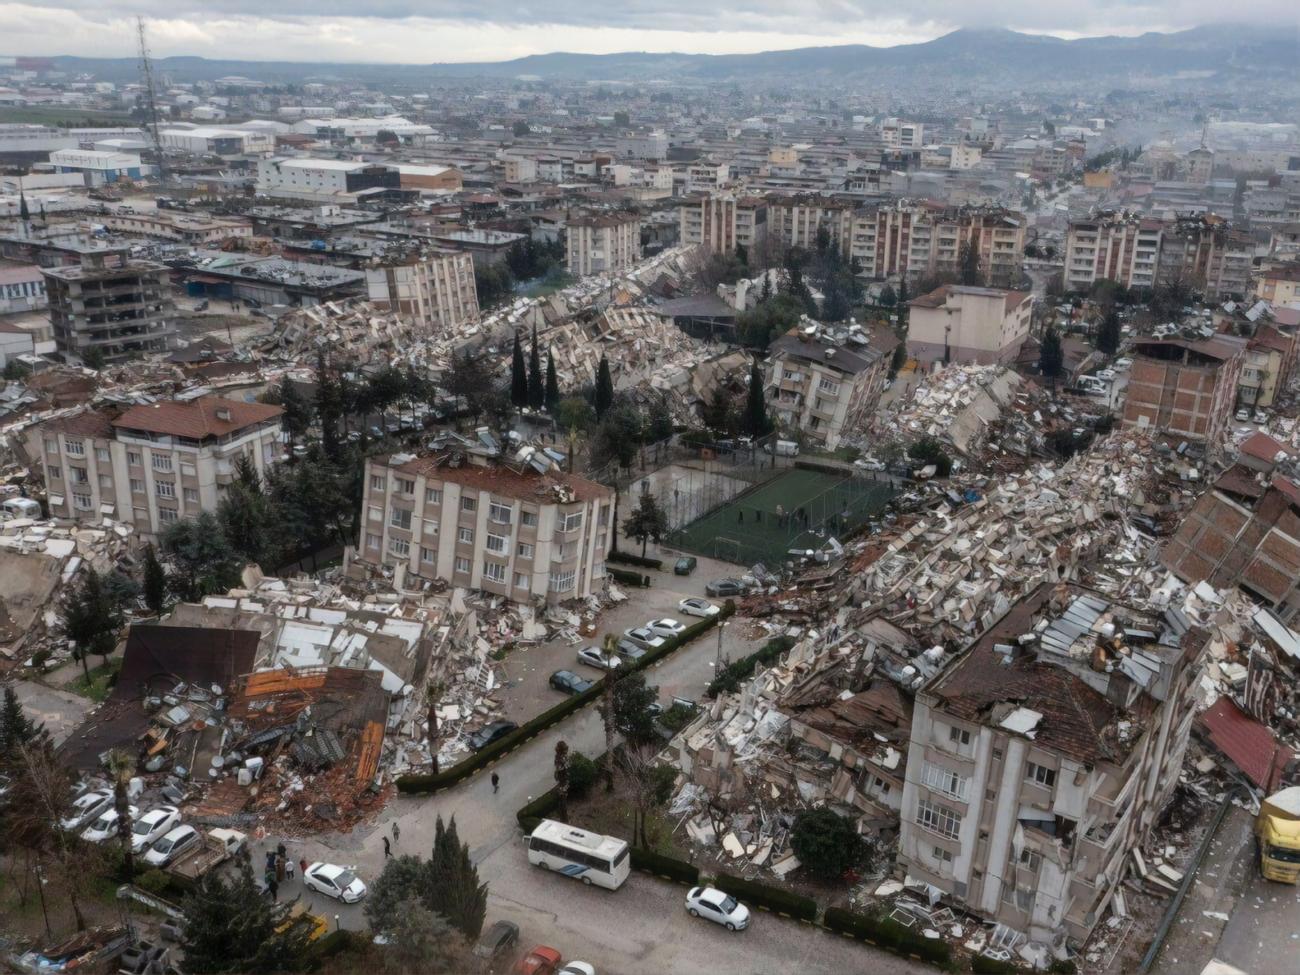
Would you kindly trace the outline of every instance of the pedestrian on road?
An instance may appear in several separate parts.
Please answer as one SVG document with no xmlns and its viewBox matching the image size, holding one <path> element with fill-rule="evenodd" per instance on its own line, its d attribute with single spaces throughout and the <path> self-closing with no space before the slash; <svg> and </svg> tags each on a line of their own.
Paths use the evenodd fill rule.
<svg viewBox="0 0 1300 975">
<path fill-rule="evenodd" d="M 499 774 L 494 770 L 491 775 L 491 782 L 494 794 L 499 791 Z"/>
<path fill-rule="evenodd" d="M 400 828 L 398 822 L 394 821 L 392 826 L 392 830 L 394 842 L 398 842 L 400 839 Z"/>
<path fill-rule="evenodd" d="M 307 870 L 308 864 L 304 857 L 299 862 L 300 869 L 305 881 L 305 877 Z"/>
<path fill-rule="evenodd" d="M 275 874 L 277 882 L 283 882 L 286 875 L 286 858 L 280 855 L 276 860 L 276 867 Z"/>
<path fill-rule="evenodd" d="M 287 880 L 291 882 L 294 880 L 295 870 L 295 863 L 290 859 L 286 859 L 284 862 L 285 873 Z"/>
<path fill-rule="evenodd" d="M 390 858 L 392 855 L 389 840 L 386 836 L 381 839 L 383 840 L 384 854 L 385 859 Z"/>
<path fill-rule="evenodd" d="M 278 884 L 274 876 L 271 876 L 268 883 L 268 888 L 272 901 L 277 901 L 278 897 Z"/>
</svg>

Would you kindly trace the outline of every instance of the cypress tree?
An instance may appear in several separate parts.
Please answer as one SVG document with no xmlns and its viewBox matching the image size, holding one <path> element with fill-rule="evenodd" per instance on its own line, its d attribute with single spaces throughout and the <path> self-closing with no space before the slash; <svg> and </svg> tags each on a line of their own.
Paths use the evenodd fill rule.
<svg viewBox="0 0 1300 975">
<path fill-rule="evenodd" d="M 560 401 L 560 395 L 554 361 L 553 353 L 548 349 L 545 395 L 545 405 L 548 412 L 554 416 Z"/>
<path fill-rule="evenodd" d="M 153 545 L 147 545 L 146 550 L 143 571 L 143 594 L 145 602 L 150 611 L 156 615 L 161 615 L 166 605 L 166 577 L 163 567 L 158 559 Z"/>
<path fill-rule="evenodd" d="M 535 410 L 541 409 L 545 401 L 545 393 L 535 325 L 533 329 L 527 384 L 527 393 L 528 405 Z"/>
<path fill-rule="evenodd" d="M 528 405 L 528 382 L 524 357 L 518 333 L 516 332 L 514 338 L 512 362 L 511 401 L 514 406 L 520 408 Z"/>
<path fill-rule="evenodd" d="M 755 358 L 751 364 L 751 369 L 748 392 L 743 424 L 746 433 L 753 437 L 760 437 L 769 432 L 770 424 L 766 408 L 762 374 L 759 368 L 758 362 Z"/>
<path fill-rule="evenodd" d="M 598 419 L 602 419 L 613 403 L 613 385 L 607 358 L 603 353 L 598 368 L 596 380 L 594 408 Z"/>
<path fill-rule="evenodd" d="M 1044 334 L 1041 346 L 1039 366 L 1041 374 L 1046 377 L 1054 379 L 1060 375 L 1063 365 L 1063 352 L 1060 336 L 1055 327 L 1049 325 Z"/>
</svg>

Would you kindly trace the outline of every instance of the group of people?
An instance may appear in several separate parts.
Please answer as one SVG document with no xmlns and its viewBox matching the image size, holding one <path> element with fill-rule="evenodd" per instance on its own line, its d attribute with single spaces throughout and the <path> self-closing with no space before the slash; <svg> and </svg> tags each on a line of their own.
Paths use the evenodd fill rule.
<svg viewBox="0 0 1300 975">
<path fill-rule="evenodd" d="M 282 840 L 274 850 L 266 850 L 266 857 L 264 878 L 267 890 L 272 900 L 277 900 L 279 885 L 295 880 L 295 869 L 300 869 L 305 878 L 307 867 L 307 860 L 301 858 L 296 865 L 288 856 L 286 844 Z"/>
</svg>

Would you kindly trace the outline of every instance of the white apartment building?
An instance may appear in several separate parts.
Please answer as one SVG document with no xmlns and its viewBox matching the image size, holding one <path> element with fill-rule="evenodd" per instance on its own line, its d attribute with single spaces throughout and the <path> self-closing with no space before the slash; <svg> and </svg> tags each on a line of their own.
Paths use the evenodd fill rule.
<svg viewBox="0 0 1300 975">
<path fill-rule="evenodd" d="M 892 117 L 883 120 L 880 127 L 880 133 L 885 145 L 892 148 L 919 149 L 924 146 L 924 124 L 908 122 Z"/>
<path fill-rule="evenodd" d="M 704 195 L 688 201 L 679 208 L 679 237 L 682 245 L 704 245 L 713 253 L 730 254 L 740 245 L 752 254 L 765 237 L 767 229 L 767 207 L 761 198 L 741 198 L 725 195 Z"/>
<path fill-rule="evenodd" d="M 473 455 L 446 452 L 417 457 L 408 453 L 372 458 L 367 462 L 359 557 L 371 563 L 394 566 L 425 579 L 443 579 L 455 586 L 485 590 L 522 603 L 533 600 L 555 603 L 589 596 L 604 586 L 605 562 L 613 540 L 614 499 L 612 490 L 589 480 L 549 469 L 542 473 L 527 463 L 517 466 L 488 462 Z"/>
<path fill-rule="evenodd" d="M 133 524 L 137 532 L 152 537 L 180 519 L 216 510 L 223 489 L 235 479 L 238 459 L 245 456 L 261 474 L 279 460 L 282 450 L 281 407 L 214 398 L 135 405 L 116 416 L 105 410 L 90 410 L 33 427 L 28 449 L 41 460 L 51 516 L 95 523 L 104 517 Z"/>
<path fill-rule="evenodd" d="M 538 173 L 537 160 L 530 158 L 524 158 L 511 156 L 503 159 L 504 177 L 507 182 L 516 183 L 531 182 L 537 179 Z"/>
<path fill-rule="evenodd" d="M 1033 293 L 954 285 L 942 285 L 933 291 L 909 302 L 907 349 L 909 357 L 918 360 L 924 369 L 937 362 L 989 364 L 1013 362 L 1029 331 L 1032 317 Z"/>
<path fill-rule="evenodd" d="M 730 177 L 730 167 L 728 163 L 699 162 L 686 165 L 685 182 L 684 191 L 689 194 L 699 192 L 715 192 L 722 189 L 728 184 Z"/>
<path fill-rule="evenodd" d="M 929 202 L 892 204 L 854 212 L 847 253 L 858 261 L 864 275 L 877 280 L 901 275 L 917 278 L 940 273 L 951 274 L 958 272 L 963 248 L 969 245 L 973 237 L 979 250 L 979 266 L 987 284 L 1008 285 L 1019 280 L 1024 250 L 1026 220 L 1022 214 L 998 208 L 954 207 Z"/>
<path fill-rule="evenodd" d="M 570 273 L 580 277 L 616 270 L 635 263 L 641 258 L 640 220 L 637 215 L 628 213 L 613 213 L 581 217 L 568 221 L 566 231 L 567 267 Z"/>
<path fill-rule="evenodd" d="M 989 628 L 959 658 L 925 684 L 915 699 L 900 819 L 898 870 L 935 887 L 954 905 L 1045 944 L 1083 944 L 1126 875 L 1127 862 L 1153 826 L 1177 784 L 1195 710 L 1193 689 L 1208 636 L 1177 615 L 1152 616 L 1117 604 L 1082 586 L 1044 582 Z"/>
<path fill-rule="evenodd" d="M 1126 214 L 1101 214 L 1093 218 L 1071 222 L 1067 233 L 1064 270 L 1064 287 L 1072 291 L 1088 291 L 1097 280 L 1110 279 L 1128 288 L 1151 290 L 1155 285 L 1163 224 L 1161 220 Z"/>
<path fill-rule="evenodd" d="M 617 138 L 615 145 L 616 154 L 621 158 L 658 161 L 666 158 L 669 146 L 669 139 L 663 130 L 656 130 L 648 133 L 635 134 Z"/>
<path fill-rule="evenodd" d="M 818 230 L 825 227 L 830 237 L 831 246 L 839 249 L 844 256 L 849 256 L 854 212 L 852 202 L 811 195 L 768 199 L 768 233 L 787 247 L 799 247 L 809 250 L 816 249 Z"/>
<path fill-rule="evenodd" d="M 426 329 L 444 329 L 478 321 L 480 313 L 475 283 L 473 259 L 469 253 L 460 252 L 416 257 L 405 263 L 367 268 L 365 272 L 369 299 L 381 308 L 395 312 Z"/>
</svg>

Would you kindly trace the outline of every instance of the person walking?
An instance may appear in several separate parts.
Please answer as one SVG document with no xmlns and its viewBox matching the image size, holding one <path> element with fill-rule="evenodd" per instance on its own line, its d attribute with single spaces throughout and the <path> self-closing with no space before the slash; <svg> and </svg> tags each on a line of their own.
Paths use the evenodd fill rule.
<svg viewBox="0 0 1300 975">
<path fill-rule="evenodd" d="M 305 883 L 305 876 L 308 868 L 308 864 L 305 858 L 301 858 L 299 862 L 299 866 Z"/>
<path fill-rule="evenodd" d="M 392 854 L 389 840 L 387 836 L 382 837 L 384 852 L 385 859 L 391 858 Z"/>
<path fill-rule="evenodd" d="M 393 839 L 396 844 L 400 839 L 400 828 L 398 822 L 394 820 L 392 827 Z"/>
<path fill-rule="evenodd" d="M 278 900 L 278 884 L 273 874 L 268 881 L 268 888 L 272 901 L 274 902 Z"/>
<path fill-rule="evenodd" d="M 499 791 L 499 774 L 494 770 L 491 775 L 491 782 L 494 794 Z"/>
<path fill-rule="evenodd" d="M 295 863 L 290 859 L 285 859 L 284 864 L 285 874 L 288 881 L 293 882 L 295 875 Z"/>
<path fill-rule="evenodd" d="M 277 882 L 284 882 L 286 874 L 286 858 L 283 856 L 277 856 L 276 861 L 275 875 Z"/>
</svg>

